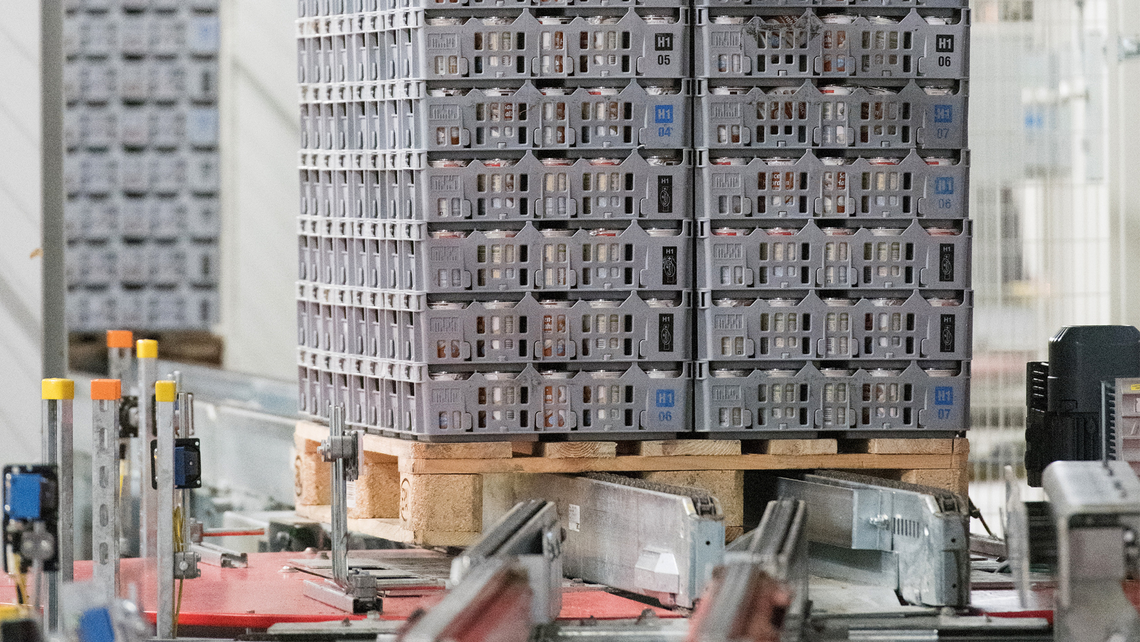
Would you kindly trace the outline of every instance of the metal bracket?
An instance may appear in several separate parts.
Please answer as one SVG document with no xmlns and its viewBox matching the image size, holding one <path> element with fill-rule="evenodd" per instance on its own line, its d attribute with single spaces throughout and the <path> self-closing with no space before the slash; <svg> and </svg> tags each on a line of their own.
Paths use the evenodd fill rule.
<svg viewBox="0 0 1140 642">
<path fill-rule="evenodd" d="M 191 550 L 178 552 L 174 553 L 174 579 L 195 579 L 201 576 L 198 564 L 200 557 L 197 552 Z"/>
</svg>

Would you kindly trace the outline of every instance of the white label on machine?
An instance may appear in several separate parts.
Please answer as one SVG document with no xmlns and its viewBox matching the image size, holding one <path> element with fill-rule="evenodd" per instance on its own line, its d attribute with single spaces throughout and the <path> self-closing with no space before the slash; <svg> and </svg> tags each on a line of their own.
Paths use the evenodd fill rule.
<svg viewBox="0 0 1140 642">
<path fill-rule="evenodd" d="M 576 532 L 580 531 L 581 513 L 580 506 L 573 504 L 569 504 L 568 511 L 569 530 Z"/>
<path fill-rule="evenodd" d="M 356 480 L 346 481 L 346 508 L 356 508 Z"/>
</svg>

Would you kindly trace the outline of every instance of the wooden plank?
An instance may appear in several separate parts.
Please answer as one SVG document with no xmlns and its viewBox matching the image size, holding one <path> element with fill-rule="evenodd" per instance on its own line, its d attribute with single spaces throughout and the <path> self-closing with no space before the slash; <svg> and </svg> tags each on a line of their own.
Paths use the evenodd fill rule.
<svg viewBox="0 0 1140 642">
<path fill-rule="evenodd" d="M 299 433 L 295 433 L 294 442 L 295 504 L 308 505 L 328 504 L 331 500 L 330 488 L 331 484 L 330 464 L 323 461 L 321 456 L 317 450 L 319 444 Z"/>
<path fill-rule="evenodd" d="M 479 533 L 482 529 L 482 501 L 483 497 L 482 476 L 477 474 L 423 475 L 401 473 L 399 517 L 401 527 L 413 533 L 434 532 L 468 532 Z M 428 461 L 447 461 L 443 460 L 423 460 Z"/>
<path fill-rule="evenodd" d="M 726 532 L 732 527 L 744 527 L 744 487 L 743 472 L 735 470 L 718 470 L 716 471 L 662 471 L 643 473 L 642 478 L 648 481 L 699 488 L 708 492 L 717 498 L 721 504 Z"/>
<path fill-rule="evenodd" d="M 901 481 L 935 487 L 952 491 L 968 498 L 969 480 L 968 470 L 964 468 L 950 468 L 952 469 L 914 470 L 904 471 L 901 476 Z"/>
<path fill-rule="evenodd" d="M 784 456 L 823 455 L 836 454 L 838 450 L 837 440 L 833 439 L 780 439 L 767 441 L 766 454 Z"/>
<path fill-rule="evenodd" d="M 683 470 L 794 470 L 827 468 L 859 470 L 874 469 L 900 470 L 953 468 L 960 466 L 965 457 L 956 452 L 952 455 L 885 455 L 858 453 L 807 455 L 780 455 L 758 454 L 676 457 L 656 456 L 628 456 L 585 458 L 518 457 L 510 459 L 472 459 L 432 460 L 400 459 L 400 471 L 407 474 L 544 473 L 615 472 L 637 472 Z"/>
<path fill-rule="evenodd" d="M 873 454 L 953 454 L 955 439 L 868 439 L 866 452 Z"/>
<path fill-rule="evenodd" d="M 740 440 L 713 440 L 678 440 L 627 442 L 630 446 L 628 454 L 642 456 L 689 456 L 712 455 L 740 455 L 742 451 Z"/>
<path fill-rule="evenodd" d="M 552 459 L 604 458 L 611 458 L 616 457 L 617 443 L 610 441 L 582 441 L 580 442 L 541 442 L 537 444 L 536 456 Z"/>
<path fill-rule="evenodd" d="M 365 452 L 388 457 L 414 457 L 422 459 L 465 459 L 510 458 L 512 454 L 512 442 L 503 441 L 449 443 L 440 443 L 420 442 L 370 434 L 366 434 L 363 439 Z M 328 437 L 328 426 L 308 421 L 298 421 L 294 434 L 319 442 Z"/>
<path fill-rule="evenodd" d="M 355 505 L 348 508 L 349 519 L 397 518 L 399 514 L 400 474 L 395 460 L 370 453 L 366 453 L 359 477 L 355 483 Z"/>
<path fill-rule="evenodd" d="M 472 532 L 441 532 L 425 531 L 415 532 L 404 528 L 398 518 L 380 518 L 378 519 L 348 519 L 348 527 L 351 532 L 368 535 L 392 541 L 429 547 L 440 546 L 468 546 L 478 539 L 480 533 Z M 326 523 L 330 522 L 330 506 L 301 506 L 296 507 L 296 514 L 305 518 Z"/>
</svg>

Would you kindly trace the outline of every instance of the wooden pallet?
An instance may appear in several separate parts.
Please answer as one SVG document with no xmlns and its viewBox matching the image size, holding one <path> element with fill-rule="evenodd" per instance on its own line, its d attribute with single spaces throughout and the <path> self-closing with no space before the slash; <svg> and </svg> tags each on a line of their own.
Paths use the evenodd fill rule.
<svg viewBox="0 0 1140 642">
<path fill-rule="evenodd" d="M 846 440 L 824 439 L 749 441 L 704 439 L 652 441 L 422 443 L 366 434 L 364 464 L 355 492 L 355 505 L 349 509 L 350 529 L 382 538 L 426 546 L 464 546 L 478 538 L 485 518 L 501 514 L 511 476 L 520 474 L 602 472 L 631 473 L 648 480 L 702 488 L 720 499 L 725 515 L 727 536 L 731 539 L 742 533 L 744 516 L 744 470 L 771 471 L 825 469 L 853 470 L 903 481 L 950 489 L 965 494 L 968 481 L 966 466 L 969 448 L 967 439 L 886 439 Z M 329 464 L 322 462 L 316 446 L 329 434 L 326 426 L 300 421 L 295 432 L 296 511 L 307 518 L 329 520 Z"/>
</svg>

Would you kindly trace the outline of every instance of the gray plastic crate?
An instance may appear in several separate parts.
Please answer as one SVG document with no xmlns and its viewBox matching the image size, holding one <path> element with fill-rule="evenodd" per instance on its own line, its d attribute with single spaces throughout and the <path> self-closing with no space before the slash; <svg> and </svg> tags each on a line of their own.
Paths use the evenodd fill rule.
<svg viewBox="0 0 1140 642">
<path fill-rule="evenodd" d="M 471 83 L 475 81 L 519 81 L 527 79 L 590 79 L 679 78 L 688 74 L 689 13 L 677 5 L 670 16 L 643 17 L 630 9 L 624 16 L 603 22 L 593 17 L 564 18 L 567 22 L 550 22 L 558 18 L 538 18 L 524 9 L 514 16 L 443 18 L 426 17 L 422 9 L 400 9 L 381 12 L 298 20 L 298 82 L 303 83 L 326 83 L 415 80 Z"/>
<path fill-rule="evenodd" d="M 709 9 L 698 9 L 694 30 L 696 77 L 726 80 L 751 80 L 780 78 L 939 79 L 963 79 L 968 73 L 967 41 L 968 35 L 967 13 L 963 12 L 951 18 L 944 13 L 937 16 L 921 16 L 915 10 L 893 23 L 883 24 L 884 17 L 848 16 L 845 23 L 825 22 L 810 10 L 801 15 L 759 16 L 709 15 Z M 830 20 L 840 19 L 844 14 L 831 14 Z"/>
<path fill-rule="evenodd" d="M 460 95 L 434 95 L 422 81 L 333 85 L 302 85 L 302 147 L 310 149 L 343 149 L 361 141 L 365 148 L 424 150 L 431 152 L 588 149 L 677 149 L 689 147 L 689 97 L 683 88 L 674 93 L 652 95 L 635 82 L 623 88 L 590 88 L 566 89 L 565 95 L 545 94 L 529 82 L 519 88 L 454 90 Z M 378 111 L 375 119 L 366 117 L 369 103 L 374 103 Z M 358 112 L 363 103 L 365 119 L 349 118 Z M 364 132 L 352 129 L 363 126 Z"/>
<path fill-rule="evenodd" d="M 688 5 L 674 0 L 353 0 L 298 0 L 298 16 L 302 18 L 312 18 L 328 16 L 336 16 L 353 13 L 413 9 L 422 9 L 437 12 L 453 10 L 467 14 L 484 10 L 568 9 L 580 8 L 585 10 L 639 7 L 675 8 Z"/>
<path fill-rule="evenodd" d="M 918 8 L 966 8 L 970 0 L 697 0 L 696 7 L 727 8 L 751 7 L 756 9 L 789 8 L 801 8 L 812 7 L 826 9 L 844 9 L 848 8 L 865 9 L 887 8 L 892 9 L 913 7 Z"/>
<path fill-rule="evenodd" d="M 882 369 L 826 369 L 821 371 L 810 364 L 801 367 L 760 370 L 741 369 L 737 366 L 700 363 L 695 384 L 696 432 L 732 432 L 745 436 L 752 432 L 759 438 L 769 438 L 778 432 L 847 431 L 847 436 L 857 438 L 860 432 L 964 431 L 968 428 L 969 384 L 968 367 L 924 369 L 914 364 L 902 368 Z"/>
<path fill-rule="evenodd" d="M 698 155 L 696 178 L 696 217 L 722 220 L 758 218 L 811 218 L 874 219 L 885 222 L 894 219 L 926 218 L 931 219 L 955 219 L 968 217 L 968 153 L 959 160 L 942 157 L 927 160 L 913 150 L 904 158 L 849 159 L 833 157 L 824 160 L 809 152 L 797 159 L 730 157 L 703 150 Z"/>
<path fill-rule="evenodd" d="M 701 220 L 697 251 L 697 288 L 727 291 L 748 291 L 826 288 L 831 289 L 857 288 L 891 290 L 962 290 L 970 288 L 971 223 L 964 220 L 964 230 L 940 227 L 925 228 L 915 220 L 907 227 L 853 228 L 822 228 L 811 222 L 801 228 L 746 228 L 712 227 L 716 224 Z"/>
<path fill-rule="evenodd" d="M 879 149 L 962 149 L 966 143 L 966 96 L 964 90 L 921 88 L 912 81 L 899 90 L 843 87 L 844 93 L 827 93 L 835 90 L 806 83 L 797 87 L 783 87 L 766 90 L 759 88 L 709 88 L 706 81 L 700 81 L 700 91 L 696 99 L 695 146 L 713 149 L 738 149 L 743 147 L 757 149 L 803 148 L 872 150 Z M 730 94 L 718 94 L 717 91 L 735 91 Z"/>
<path fill-rule="evenodd" d="M 504 364 L 549 363 L 598 363 L 687 361 L 691 358 L 692 312 L 688 293 L 680 293 L 677 300 L 642 300 L 634 294 L 624 300 L 539 301 L 528 295 L 518 301 L 432 303 L 424 311 L 412 312 L 318 302 L 304 299 L 298 301 L 298 345 L 354 355 L 425 363 L 431 365 L 469 365 L 484 369 Z"/>
<path fill-rule="evenodd" d="M 623 229 L 597 230 L 538 230 L 528 223 L 521 230 L 428 232 L 422 222 L 389 223 L 300 217 L 299 279 L 328 284 L 437 294 L 469 292 L 487 294 L 514 292 L 583 292 L 676 291 L 690 286 L 681 270 L 692 261 L 691 227 L 686 224 L 680 229 L 642 229 L 636 222 Z"/>
<path fill-rule="evenodd" d="M 814 293 L 794 298 L 743 299 L 721 298 L 705 293 L 700 298 L 708 304 L 697 311 L 698 359 L 719 361 L 740 360 L 779 362 L 820 359 L 835 360 L 964 360 L 971 356 L 971 329 L 972 295 L 968 292 L 957 298 L 923 297 L 916 293 L 904 298 L 820 298 Z"/>
<path fill-rule="evenodd" d="M 492 223 L 512 221 L 565 221 L 593 225 L 614 220 L 674 220 L 687 216 L 692 190 L 692 155 L 645 157 L 635 151 L 623 157 L 595 159 L 540 159 L 528 153 L 520 159 L 488 161 L 443 161 L 421 170 L 391 169 L 301 170 L 301 214 L 332 212 L 355 217 L 412 220 L 424 220 L 434 223 Z"/>
<path fill-rule="evenodd" d="M 679 365 L 676 370 L 643 370 L 636 366 L 614 370 L 540 372 L 529 365 L 520 372 L 438 374 L 419 383 L 377 376 L 369 364 L 338 356 L 301 350 L 299 375 L 301 412 L 323 418 L 329 403 L 344 403 L 348 410 L 347 423 L 375 432 L 387 432 L 431 439 L 461 438 L 475 434 L 614 434 L 628 436 L 640 433 L 658 436 L 690 431 L 692 404 L 692 377 L 686 368 Z"/>
</svg>

